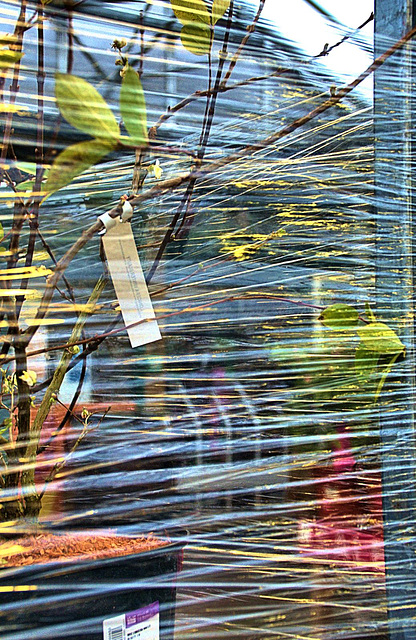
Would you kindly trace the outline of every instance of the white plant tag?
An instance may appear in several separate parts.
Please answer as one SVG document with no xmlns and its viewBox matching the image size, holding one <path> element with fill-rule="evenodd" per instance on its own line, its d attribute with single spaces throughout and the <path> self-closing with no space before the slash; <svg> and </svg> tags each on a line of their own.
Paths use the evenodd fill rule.
<svg viewBox="0 0 416 640">
<path fill-rule="evenodd" d="M 139 259 L 130 223 L 122 223 L 117 219 L 116 225 L 106 231 L 103 241 L 108 266 L 131 344 L 133 348 L 159 340 L 161 336 Z M 144 319 L 152 319 L 150 320 L 129 328 L 129 326 Z"/>
<path fill-rule="evenodd" d="M 103 632 L 104 640 L 159 640 L 159 603 L 155 602 L 141 609 L 107 619 L 103 621 Z"/>
</svg>

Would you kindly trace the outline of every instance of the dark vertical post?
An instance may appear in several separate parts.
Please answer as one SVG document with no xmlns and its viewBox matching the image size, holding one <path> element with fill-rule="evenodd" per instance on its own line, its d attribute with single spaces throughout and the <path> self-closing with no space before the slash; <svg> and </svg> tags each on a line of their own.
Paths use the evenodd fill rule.
<svg viewBox="0 0 416 640">
<path fill-rule="evenodd" d="M 412 173 L 413 125 L 415 101 L 412 56 L 416 43 L 412 42 L 395 55 L 378 70 L 375 79 L 375 180 L 377 237 L 376 252 L 376 280 L 378 317 L 397 330 L 406 344 L 407 352 L 404 362 L 397 366 L 381 402 L 380 416 L 383 486 L 383 498 L 386 575 L 390 636 L 391 640 L 416 640 L 416 508 L 414 418 L 414 321 L 412 238 L 413 214 Z M 415 0 L 375 0 L 375 56 L 379 55 L 413 26 L 415 19 Z"/>
</svg>

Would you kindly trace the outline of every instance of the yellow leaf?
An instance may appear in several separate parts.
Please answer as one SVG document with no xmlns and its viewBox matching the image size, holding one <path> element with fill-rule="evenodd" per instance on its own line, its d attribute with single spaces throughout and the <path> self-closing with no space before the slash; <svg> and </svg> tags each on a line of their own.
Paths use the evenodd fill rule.
<svg viewBox="0 0 416 640">
<path fill-rule="evenodd" d="M 211 45 L 211 32 L 209 27 L 205 24 L 193 22 L 187 24 L 182 28 L 181 35 L 181 40 L 184 47 L 193 54 L 201 56 L 209 53 Z"/>
<path fill-rule="evenodd" d="M 73 179 L 80 175 L 84 171 L 101 160 L 115 148 L 116 144 L 110 140 L 106 139 L 95 139 L 84 141 L 71 145 L 62 151 L 55 159 L 51 167 L 49 175 L 44 188 L 46 193 L 52 193 L 71 183 Z"/>
<path fill-rule="evenodd" d="M 160 160 L 156 160 L 155 163 L 149 166 L 149 173 L 154 175 L 156 179 L 160 180 L 163 172 L 162 166 L 161 168 L 159 161 Z"/>
<path fill-rule="evenodd" d="M 184 25 L 190 22 L 201 22 L 209 25 L 211 22 L 211 18 L 204 0 L 171 0 L 171 6 L 176 16 Z"/>
<path fill-rule="evenodd" d="M 140 78 L 138 74 L 129 64 L 124 75 L 120 95 L 120 109 L 122 118 L 125 126 L 130 136 L 136 145 L 144 146 L 148 143 L 147 129 L 146 102 Z"/>
<path fill-rule="evenodd" d="M 31 387 L 37 382 L 37 375 L 35 371 L 31 370 L 26 370 L 28 371 L 24 371 L 20 377 L 20 379 L 27 383 L 28 386 Z"/>
<path fill-rule="evenodd" d="M 221 19 L 228 9 L 230 4 L 230 0 L 214 0 L 212 8 L 212 21 L 214 25 Z"/>
<path fill-rule="evenodd" d="M 55 92 L 57 104 L 62 115 L 72 126 L 94 137 L 101 139 L 109 139 L 113 142 L 116 142 L 120 134 L 119 126 L 110 108 L 104 99 L 90 83 L 79 77 L 69 74 L 56 73 L 56 79 Z"/>
</svg>

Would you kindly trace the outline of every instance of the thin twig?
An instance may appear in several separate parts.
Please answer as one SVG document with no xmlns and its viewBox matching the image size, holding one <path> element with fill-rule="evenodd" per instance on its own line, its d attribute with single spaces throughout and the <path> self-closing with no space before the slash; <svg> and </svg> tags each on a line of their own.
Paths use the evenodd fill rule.
<svg viewBox="0 0 416 640">
<path fill-rule="evenodd" d="M 227 24 L 224 35 L 222 49 L 220 53 L 215 82 L 212 93 L 211 92 L 211 64 L 210 67 L 208 93 L 206 107 L 198 152 L 198 159 L 199 163 L 203 161 L 207 147 L 215 113 L 216 101 L 221 83 L 223 69 L 227 53 L 228 43 L 232 25 L 233 9 L 234 2 L 231 0 L 228 12 L 228 17 Z M 179 207 L 172 218 L 163 238 L 153 263 L 146 277 L 147 285 L 151 282 L 153 276 L 156 271 L 167 246 L 171 241 L 177 224 L 183 211 L 183 217 L 179 229 L 181 231 L 190 210 L 191 201 L 197 178 L 195 177 L 190 179 L 187 189 Z M 213 29 L 211 26 L 211 31 L 210 54 L 209 59 L 211 62 L 211 49 L 213 41 Z"/>
<path fill-rule="evenodd" d="M 66 407 L 66 412 L 60 423 L 46 442 L 38 447 L 37 455 L 39 455 L 49 448 L 51 444 L 63 429 L 71 416 L 80 396 L 85 379 L 86 371 L 87 359 L 86 355 L 82 361 L 82 366 L 80 378 L 75 392 L 68 407 Z M 67 373 L 69 372 L 73 361 L 72 360 L 67 369 Z M 51 378 L 45 386 L 48 386 L 52 379 L 52 376 Z M 31 392 L 34 392 L 33 387 Z"/>
<path fill-rule="evenodd" d="M 145 53 L 145 46 L 144 37 L 145 33 L 144 28 L 144 15 L 143 11 L 140 11 L 139 25 L 140 43 L 140 53 L 139 68 L 138 72 L 140 79 L 143 74 L 143 68 Z"/>
<path fill-rule="evenodd" d="M 105 337 L 94 337 L 89 343 L 85 345 L 83 351 L 70 361 L 67 371 L 68 372 L 78 365 L 81 361 L 84 367 L 86 359 L 89 355 L 98 349 L 101 344 L 105 341 Z M 51 377 L 37 384 L 32 387 L 32 392 L 36 393 L 49 385 L 52 379 L 52 375 Z M 122 318 L 121 312 L 119 313 L 104 333 L 111 331 L 117 326 Z"/>
<path fill-rule="evenodd" d="M 41 242 L 45 250 L 48 254 L 56 267 L 58 263 L 55 256 L 49 244 L 44 237 L 42 232 L 38 228 L 38 235 Z M 73 288 L 67 278 L 65 274 L 63 274 L 62 278 L 65 284 L 69 296 L 64 296 L 63 292 L 60 294 L 69 301 L 76 305 L 76 301 Z"/>
<path fill-rule="evenodd" d="M 165 320 L 180 315 L 188 313 L 196 313 L 205 309 L 229 302 L 250 299 L 270 299 L 282 301 L 286 303 L 311 308 L 323 311 L 326 306 L 314 305 L 295 299 L 285 298 L 281 296 L 266 292 L 246 292 L 244 293 L 238 293 L 216 300 L 211 300 L 210 302 L 159 315 L 157 321 Z M 127 330 L 149 322 L 153 322 L 155 318 L 144 318 L 133 323 L 98 334 L 82 340 L 72 341 L 63 344 L 46 347 L 31 351 L 27 353 L 27 357 L 29 358 L 55 351 L 68 350 L 78 346 L 83 346 L 97 343 L 101 344 L 106 338 L 119 334 Z M 10 356 L 2 360 L 2 365 L 6 364 L 15 360 L 15 356 Z M 365 323 L 369 323 L 366 318 L 360 316 L 359 319 Z M 82 357 L 81 353 L 78 357 Z"/>
<path fill-rule="evenodd" d="M 344 42 L 348 40 L 356 33 L 365 27 L 369 23 L 374 20 L 374 14 L 372 11 L 368 19 L 360 25 L 354 30 L 353 34 L 349 34 L 344 36 L 338 42 L 331 46 L 325 45 L 321 52 L 314 57 L 315 59 L 321 57 L 327 56 L 333 50 L 344 43 Z"/>
<path fill-rule="evenodd" d="M 63 407 L 66 411 L 70 413 L 70 414 L 79 424 L 84 425 L 84 421 L 70 409 L 71 408 L 64 403 L 57 397 L 54 398 L 54 399 L 56 403 Z M 38 451 L 39 453 L 39 448 Z"/>
<path fill-rule="evenodd" d="M 70 459 L 81 443 L 85 438 L 89 434 L 99 428 L 105 418 L 111 409 L 111 406 L 106 409 L 103 415 L 100 419 L 97 425 L 93 427 L 88 429 L 85 424 L 84 427 L 80 435 L 74 444 L 70 451 L 64 459 L 57 462 L 46 479 L 42 490 L 39 495 L 41 501 L 47 489 L 48 484 L 50 484 L 55 478 L 58 473 Z M 74 415 L 75 418 L 83 424 L 78 417 Z M 62 402 L 61 404 L 65 407 Z"/>
<path fill-rule="evenodd" d="M 172 107 L 169 107 L 165 113 L 161 115 L 156 123 L 149 128 L 149 138 L 153 140 L 156 136 L 158 130 L 164 123 L 178 112 L 189 104 L 214 92 L 214 88 L 211 88 L 209 92 L 207 90 L 203 91 L 198 90 L 182 100 Z M 223 93 L 237 89 L 258 82 L 285 75 L 297 75 L 295 70 L 288 68 L 279 68 L 269 74 L 263 75 L 264 76 L 253 77 L 226 86 L 222 83 L 218 90 L 218 93 Z"/>
<path fill-rule="evenodd" d="M 7 157 L 14 115 L 13 109 L 10 109 L 7 114 L 4 130 L 2 146 L 0 157 L 0 176 L 3 174 L 5 162 Z M 15 27 L 14 34 L 17 38 L 16 42 L 13 49 L 21 54 L 23 47 L 23 38 L 26 30 L 25 19 L 27 3 L 27 0 L 21 0 L 20 12 Z M 10 94 L 9 103 L 11 107 L 15 104 L 19 88 L 20 60 L 14 64 L 12 84 L 10 86 Z"/>
<path fill-rule="evenodd" d="M 41 185 L 44 172 L 44 107 L 45 63 L 44 26 L 43 1 L 39 0 L 37 6 L 38 21 L 37 22 L 37 36 L 38 40 L 37 47 L 38 58 L 37 73 L 37 131 L 35 155 L 36 155 L 36 174 L 33 192 L 38 194 L 41 190 Z M 32 210 L 28 216 L 30 232 L 25 261 L 25 267 L 32 266 L 34 252 L 38 232 L 40 199 L 37 196 L 34 201 Z M 16 298 L 16 313 L 19 318 L 25 297 L 23 295 Z M 29 278 L 23 278 L 21 282 L 21 289 L 26 290 L 29 283 Z"/>
<path fill-rule="evenodd" d="M 226 85 L 238 61 L 251 35 L 254 31 L 259 20 L 265 4 L 266 0 L 260 0 L 259 7 L 254 19 L 252 23 L 247 28 L 247 33 L 241 42 L 237 50 L 232 58 L 228 69 L 224 77 L 223 84 Z"/>
<path fill-rule="evenodd" d="M 35 464 L 42 427 L 49 413 L 51 406 L 59 391 L 67 371 L 68 366 L 73 354 L 70 348 L 63 350 L 59 364 L 56 368 L 51 382 L 44 395 L 36 414 L 30 429 L 30 441 L 27 446 L 25 456 L 28 462 L 28 468 L 23 471 L 22 475 L 21 484 L 25 494 L 25 514 L 30 517 L 37 517 L 41 506 L 41 500 L 37 491 L 35 483 Z M 86 310 L 80 314 L 73 329 L 70 341 L 77 341 L 81 333 L 88 318 L 93 311 L 100 296 L 106 284 L 106 278 L 100 278 L 97 282 L 91 294 L 87 304 Z"/>
</svg>

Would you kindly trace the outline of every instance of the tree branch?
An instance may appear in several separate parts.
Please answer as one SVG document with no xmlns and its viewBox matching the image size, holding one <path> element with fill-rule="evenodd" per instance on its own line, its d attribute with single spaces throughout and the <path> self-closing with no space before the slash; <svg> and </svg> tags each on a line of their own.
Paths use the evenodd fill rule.
<svg viewBox="0 0 416 640">
<path fill-rule="evenodd" d="M 30 518 L 35 518 L 38 516 L 41 504 L 41 498 L 37 492 L 35 481 L 35 464 L 42 427 L 48 415 L 55 396 L 57 395 L 67 371 L 68 366 L 73 354 L 71 348 L 66 348 L 62 354 L 60 361 L 55 371 L 50 384 L 45 393 L 32 424 L 30 431 L 30 440 L 26 448 L 25 454 L 27 466 L 23 472 L 21 484 L 25 503 L 25 515 Z M 92 313 L 101 294 L 106 284 L 107 280 L 101 277 L 96 284 L 91 294 L 87 304 L 86 310 L 82 312 L 78 318 L 71 335 L 70 342 L 75 343 L 78 341 L 88 317 Z"/>
<path fill-rule="evenodd" d="M 239 58 L 247 43 L 251 35 L 254 31 L 259 20 L 265 4 L 266 0 L 260 0 L 259 7 L 255 17 L 252 24 L 247 27 L 247 33 L 241 42 L 231 61 L 228 69 L 223 80 L 223 84 L 226 85 L 237 63 Z"/>
</svg>

